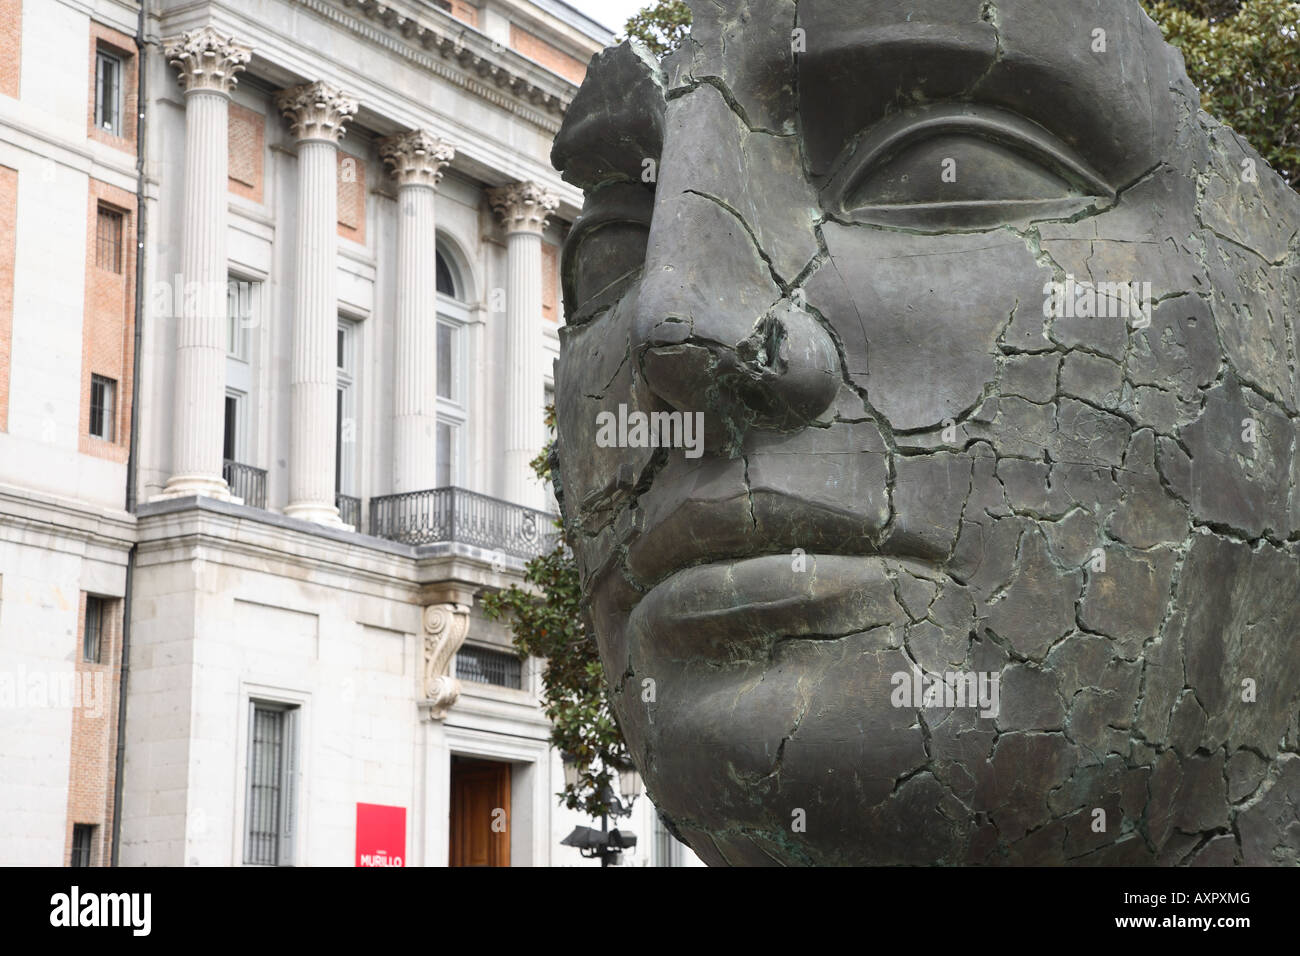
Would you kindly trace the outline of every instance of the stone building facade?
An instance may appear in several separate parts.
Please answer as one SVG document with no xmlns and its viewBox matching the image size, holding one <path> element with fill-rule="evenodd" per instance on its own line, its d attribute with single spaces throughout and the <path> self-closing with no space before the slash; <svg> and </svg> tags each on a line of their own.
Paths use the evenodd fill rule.
<svg viewBox="0 0 1300 956">
<path fill-rule="evenodd" d="M 242 0 L 235 2 L 0 0 L 0 833 L 0 863 L 50 865 L 579 864 L 559 840 L 582 819 L 556 806 L 563 775 L 539 701 L 539 664 L 507 654 L 510 634 L 481 614 L 481 594 L 520 581 L 524 561 L 549 543 L 551 498 L 527 467 L 541 446 L 559 322 L 559 246 L 582 201 L 549 167 L 550 144 L 589 60 L 613 35 L 560 0 Z M 643 797 L 627 823 L 642 840 L 627 864 L 685 862 Z"/>
</svg>

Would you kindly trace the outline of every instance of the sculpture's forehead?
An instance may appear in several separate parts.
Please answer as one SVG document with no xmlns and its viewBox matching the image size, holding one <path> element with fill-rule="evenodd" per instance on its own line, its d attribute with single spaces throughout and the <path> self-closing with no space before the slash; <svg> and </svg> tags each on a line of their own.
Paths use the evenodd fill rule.
<svg viewBox="0 0 1300 956">
<path fill-rule="evenodd" d="M 731 92 L 753 127 L 790 132 L 801 127 L 813 175 L 828 172 L 847 140 L 882 117 L 913 104 L 958 99 L 1012 109 L 1049 128 L 1066 142 L 1081 147 L 1098 168 L 1114 170 L 1117 186 L 1146 170 L 1173 130 L 1167 90 L 1182 74 L 1177 57 L 1135 0 L 801 0 L 796 7 L 792 0 L 695 0 L 691 42 L 667 63 L 670 87 L 717 77 Z"/>
</svg>

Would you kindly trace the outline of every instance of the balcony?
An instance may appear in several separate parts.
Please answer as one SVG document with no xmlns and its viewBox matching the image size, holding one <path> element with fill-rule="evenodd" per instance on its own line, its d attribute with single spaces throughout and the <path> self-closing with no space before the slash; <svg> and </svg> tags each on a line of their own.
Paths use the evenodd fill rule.
<svg viewBox="0 0 1300 956">
<path fill-rule="evenodd" d="M 552 550 L 560 540 L 553 515 L 458 488 L 450 487 L 371 498 L 369 534 L 413 545 L 453 542 L 471 545 L 527 560 Z"/>
<path fill-rule="evenodd" d="M 343 523 L 351 526 L 360 532 L 361 528 L 362 502 L 360 498 L 336 493 L 336 505 Z"/>
<path fill-rule="evenodd" d="M 266 485 L 267 471 L 227 459 L 223 461 L 222 473 L 232 495 L 242 499 L 245 505 L 265 510 L 266 504 Z"/>
</svg>

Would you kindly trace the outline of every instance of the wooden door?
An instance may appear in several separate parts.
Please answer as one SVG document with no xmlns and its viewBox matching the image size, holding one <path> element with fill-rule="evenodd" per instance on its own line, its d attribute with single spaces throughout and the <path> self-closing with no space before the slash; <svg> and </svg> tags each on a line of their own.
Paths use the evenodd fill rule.
<svg viewBox="0 0 1300 956">
<path fill-rule="evenodd" d="M 510 866 L 510 765 L 506 763 L 453 757 L 451 767 L 450 845 L 449 860 L 450 866 Z"/>
</svg>

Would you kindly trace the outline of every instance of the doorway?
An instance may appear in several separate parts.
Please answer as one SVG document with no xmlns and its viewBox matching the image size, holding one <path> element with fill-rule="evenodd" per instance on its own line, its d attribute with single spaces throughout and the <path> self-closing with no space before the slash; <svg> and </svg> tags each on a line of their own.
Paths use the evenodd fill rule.
<svg viewBox="0 0 1300 956">
<path fill-rule="evenodd" d="M 510 815 L 511 767 L 509 763 L 452 756 L 450 783 L 450 821 L 449 866 L 491 866 L 504 867 L 510 865 Z"/>
</svg>

